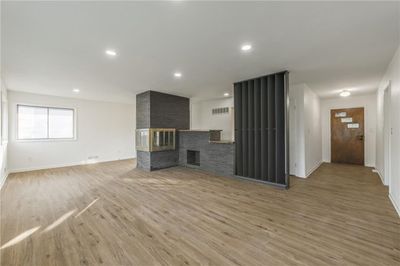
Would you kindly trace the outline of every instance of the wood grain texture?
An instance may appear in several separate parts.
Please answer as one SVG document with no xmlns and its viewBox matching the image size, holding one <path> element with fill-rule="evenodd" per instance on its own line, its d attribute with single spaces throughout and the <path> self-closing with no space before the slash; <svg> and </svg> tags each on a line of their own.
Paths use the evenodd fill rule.
<svg viewBox="0 0 400 266">
<path fill-rule="evenodd" d="M 357 108 L 337 109 L 331 110 L 331 162 L 336 163 L 342 163 L 364 165 L 364 108 Z M 344 112 L 347 114 L 346 118 L 351 118 L 353 123 L 359 123 L 359 128 L 348 128 L 347 123 L 344 123 L 340 120 L 344 117 L 336 117 L 336 113 Z"/>
<path fill-rule="evenodd" d="M 276 265 L 400 265 L 400 221 L 387 196 L 387 190 L 370 168 L 350 165 L 324 164 L 307 179 L 292 178 L 290 190 L 283 190 L 248 181 L 213 175 L 192 169 L 177 167 L 151 172 L 135 169 L 133 160 L 11 174 L 1 192 L 1 245 L 30 229 L 40 226 L 38 230 L 31 230 L 31 235 L 14 245 L 1 250 L 1 265 L 28 265 L 32 266 L 61 265 Z"/>
</svg>

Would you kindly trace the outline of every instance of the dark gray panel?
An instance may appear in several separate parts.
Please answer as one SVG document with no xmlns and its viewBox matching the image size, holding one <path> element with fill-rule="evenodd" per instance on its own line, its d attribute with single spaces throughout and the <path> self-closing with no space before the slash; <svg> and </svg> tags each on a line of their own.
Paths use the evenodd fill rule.
<svg viewBox="0 0 400 266">
<path fill-rule="evenodd" d="M 276 132 L 276 182 L 281 184 L 285 184 L 285 152 L 286 154 L 285 147 L 285 111 L 284 113 L 285 108 L 284 89 L 284 74 L 276 74 L 275 77 L 275 110 Z"/>
<path fill-rule="evenodd" d="M 261 124 L 261 100 L 260 83 L 260 79 L 255 79 L 254 82 L 254 175 L 256 179 L 261 179 Z"/>
<path fill-rule="evenodd" d="M 248 176 L 248 99 L 247 82 L 242 82 L 242 152 L 243 172 L 243 176 Z"/>
<path fill-rule="evenodd" d="M 254 178 L 255 176 L 254 161 L 254 80 L 247 81 L 248 85 L 248 117 L 248 130 L 247 128 L 248 134 L 248 175 L 250 178 Z"/>
<path fill-rule="evenodd" d="M 236 83 L 234 86 L 234 99 L 235 113 L 234 111 L 235 119 L 235 150 L 236 148 L 235 159 L 236 162 L 235 167 L 236 167 L 235 174 L 241 176 L 243 175 L 243 168 L 242 147 L 242 121 L 241 117 L 242 113 L 242 104 L 241 83 Z"/>
<path fill-rule="evenodd" d="M 150 91 L 150 128 L 167 128 L 186 129 L 190 129 L 190 103 L 189 98 L 182 97 L 174 95 L 167 94 L 154 91 Z"/>
<path fill-rule="evenodd" d="M 267 80 L 268 98 L 268 166 L 269 164 L 268 171 L 268 182 L 276 182 L 276 154 L 275 147 L 276 149 L 275 136 L 276 131 L 275 116 L 275 79 L 274 75 L 270 75 Z"/>
<path fill-rule="evenodd" d="M 136 127 L 137 129 L 150 128 L 150 91 L 146 91 L 146 92 L 139 94 L 136 95 Z"/>
<path fill-rule="evenodd" d="M 267 93 L 268 95 L 267 86 L 267 78 L 263 77 L 262 79 L 261 77 L 261 179 L 264 180 L 268 180 L 268 108 Z"/>
</svg>

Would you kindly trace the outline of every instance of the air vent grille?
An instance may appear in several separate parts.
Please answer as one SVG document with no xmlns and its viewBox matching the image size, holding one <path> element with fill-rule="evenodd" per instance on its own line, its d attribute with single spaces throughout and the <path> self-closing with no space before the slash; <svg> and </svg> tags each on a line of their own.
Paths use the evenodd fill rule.
<svg viewBox="0 0 400 266">
<path fill-rule="evenodd" d="M 212 111 L 212 115 L 216 115 L 225 114 L 229 113 L 229 107 L 222 107 L 218 108 L 213 108 Z"/>
</svg>

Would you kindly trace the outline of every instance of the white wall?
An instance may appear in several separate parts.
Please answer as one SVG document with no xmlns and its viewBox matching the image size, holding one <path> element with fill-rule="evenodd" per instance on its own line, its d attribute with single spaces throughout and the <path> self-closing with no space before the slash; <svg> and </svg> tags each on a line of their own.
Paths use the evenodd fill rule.
<svg viewBox="0 0 400 266">
<path fill-rule="evenodd" d="M 1 189 L 6 179 L 8 174 L 7 165 L 7 161 L 8 139 L 8 119 L 7 94 L 7 90 L 3 81 L 0 78 L 1 94 L 1 121 L 0 128 L 1 126 L 0 153 L 0 189 Z"/>
<path fill-rule="evenodd" d="M 304 127 L 304 84 L 290 86 L 289 91 L 289 155 L 289 171 L 291 175 L 300 176 L 305 177 L 305 150 Z"/>
<path fill-rule="evenodd" d="M 135 126 L 136 125 L 135 104 L 112 103 L 42 95 L 11 91 L 8 92 L 9 114 L 9 140 L 8 169 L 13 172 L 56 167 L 122 159 L 131 158 L 136 156 L 134 140 Z M 76 109 L 77 125 L 77 139 L 73 141 L 20 141 L 16 140 L 16 106 L 18 103 L 60 107 L 70 107 Z"/>
<path fill-rule="evenodd" d="M 389 185 L 389 196 L 400 216 L 400 136 L 400 57 L 400 46 L 399 46 L 380 84 L 377 95 L 377 131 L 376 168 L 384 179 L 384 182 Z M 392 128 L 390 151 L 391 162 L 390 167 L 390 173 L 384 173 L 384 152 L 385 154 L 383 137 L 384 115 L 384 91 L 390 81 L 391 93 L 390 104 L 391 110 L 390 127 Z"/>
<path fill-rule="evenodd" d="M 321 134 L 321 118 L 320 99 L 310 88 L 306 87 L 304 91 L 304 123 L 305 151 L 305 176 L 309 176 L 322 162 Z"/>
<path fill-rule="evenodd" d="M 365 166 L 375 167 L 376 133 L 376 94 L 370 94 L 368 95 L 344 97 L 329 99 L 323 99 L 321 102 L 321 112 L 322 118 L 321 122 L 322 126 L 322 156 L 324 162 L 331 162 L 331 145 L 330 112 L 331 109 L 351 108 L 360 107 L 364 107 L 364 117 L 365 139 L 364 143 L 365 147 L 364 151 L 365 159 Z"/>
<path fill-rule="evenodd" d="M 321 149 L 321 128 L 320 105 L 320 99 L 306 84 L 290 85 L 289 95 L 290 99 L 289 127 L 290 141 L 289 146 L 290 170 L 290 174 L 300 177 L 308 177 L 320 164 L 322 160 Z"/>
<path fill-rule="evenodd" d="M 201 129 L 205 130 L 212 129 L 218 129 L 223 130 L 222 133 L 221 138 L 225 140 L 231 140 L 233 136 L 234 132 L 233 123 L 233 113 L 231 113 L 232 109 L 234 105 L 232 96 L 227 98 L 212 100 L 206 100 L 195 102 L 191 101 L 191 129 Z M 219 108 L 222 107 L 230 107 L 230 113 L 226 114 L 212 115 L 212 108 Z"/>
</svg>

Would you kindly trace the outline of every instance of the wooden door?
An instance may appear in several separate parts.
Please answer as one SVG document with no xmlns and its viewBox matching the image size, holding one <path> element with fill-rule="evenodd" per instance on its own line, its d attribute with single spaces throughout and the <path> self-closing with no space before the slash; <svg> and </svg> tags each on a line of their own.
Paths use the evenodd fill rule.
<svg viewBox="0 0 400 266">
<path fill-rule="evenodd" d="M 331 162 L 336 163 L 343 163 L 364 165 L 364 108 L 349 108 L 345 109 L 339 109 L 331 110 Z"/>
</svg>

